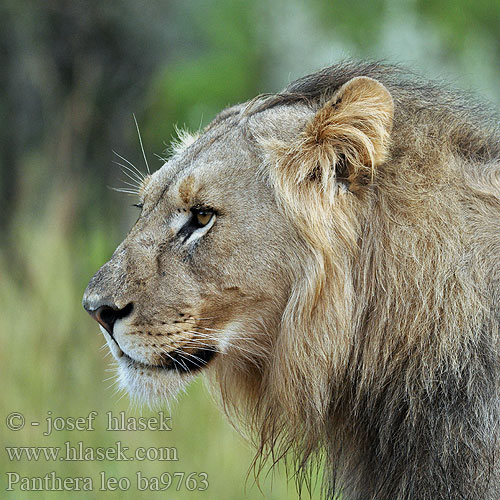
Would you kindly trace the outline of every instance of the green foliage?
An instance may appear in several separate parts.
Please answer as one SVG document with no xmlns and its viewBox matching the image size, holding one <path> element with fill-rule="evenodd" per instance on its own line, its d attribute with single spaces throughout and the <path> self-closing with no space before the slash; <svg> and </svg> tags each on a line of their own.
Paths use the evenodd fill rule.
<svg viewBox="0 0 500 500">
<path fill-rule="evenodd" d="M 171 65 L 161 73 L 153 86 L 150 108 L 155 116 L 167 116 L 176 117 L 175 121 L 168 120 L 157 123 L 155 127 L 148 130 L 148 136 L 153 138 L 153 142 L 158 143 L 173 136 L 175 123 L 194 129 L 202 128 L 221 110 L 231 104 L 243 101 L 255 94 L 253 73 L 250 68 L 251 62 L 230 53 L 213 53 L 198 59 L 184 61 Z"/>
<path fill-rule="evenodd" d="M 311 7 L 316 9 L 318 13 L 318 19 L 325 29 L 332 30 L 336 35 L 346 39 L 357 46 L 360 50 L 364 51 L 376 44 L 379 39 L 382 27 L 382 22 L 387 9 L 390 8 L 388 0 L 380 0 L 364 1 L 366 0 L 334 1 L 328 2 L 320 0 L 312 0 Z"/>
<path fill-rule="evenodd" d="M 197 9 L 189 12 L 191 18 L 188 39 L 192 37 L 191 43 L 200 44 L 200 50 L 175 57 L 159 70 L 151 86 L 148 99 L 148 135 L 155 144 L 167 140 L 174 134 L 174 125 L 186 126 L 194 130 L 204 126 L 221 110 L 230 105 L 249 99 L 261 91 L 261 57 L 256 37 L 254 4 L 241 0 L 237 1 L 223 0 L 224 1 L 200 3 Z"/>
<path fill-rule="evenodd" d="M 466 0 L 445 0 L 438 2 L 431 2 L 424 0 L 418 0 L 416 3 L 418 11 L 427 17 L 433 19 L 440 26 L 443 40 L 451 50 L 462 51 L 470 36 L 486 36 L 491 38 L 491 42 L 498 48 L 500 45 L 500 37 L 498 28 L 500 21 L 500 8 L 488 0 L 480 0 L 473 2 Z"/>
</svg>

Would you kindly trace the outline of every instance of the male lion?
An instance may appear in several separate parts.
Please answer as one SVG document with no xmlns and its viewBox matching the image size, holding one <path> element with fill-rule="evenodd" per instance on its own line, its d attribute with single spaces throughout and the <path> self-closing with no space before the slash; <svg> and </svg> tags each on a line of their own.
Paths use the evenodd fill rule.
<svg viewBox="0 0 500 500">
<path fill-rule="evenodd" d="M 160 170 L 145 178 L 140 187 L 141 216 L 112 257 L 91 280 L 84 297 L 84 307 L 97 320 L 118 364 L 121 383 L 131 394 L 150 401 L 171 397 L 202 370 L 210 374 L 226 412 L 237 416 L 257 439 L 259 466 L 266 457 L 292 459 L 301 478 L 315 460 L 324 457 L 326 497 L 333 498 L 340 492 L 345 500 L 498 500 L 500 496 L 499 449 L 500 429 L 500 140 L 496 119 L 461 95 L 421 81 L 391 66 L 347 62 L 297 80 L 280 94 L 263 96 L 221 112 L 199 137 L 187 138 Z"/>
</svg>

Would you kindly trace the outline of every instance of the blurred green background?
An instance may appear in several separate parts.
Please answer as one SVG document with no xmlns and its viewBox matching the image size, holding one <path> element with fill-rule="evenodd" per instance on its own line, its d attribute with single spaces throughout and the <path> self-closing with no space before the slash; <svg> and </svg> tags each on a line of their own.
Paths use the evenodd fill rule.
<svg viewBox="0 0 500 500">
<path fill-rule="evenodd" d="M 1 440 L 2 498 L 128 498 L 297 499 L 293 479 L 288 482 L 282 469 L 261 477 L 261 491 L 247 475 L 253 452 L 223 419 L 200 379 L 172 407 L 172 432 L 106 432 L 105 412 L 126 410 L 127 415 L 155 415 L 148 410 L 133 407 L 112 388 L 111 361 L 100 348 L 104 341 L 95 324 L 81 308 L 81 297 L 90 276 L 106 261 L 138 215 L 130 198 L 107 187 L 120 187 L 121 171 L 112 162 L 114 149 L 144 170 L 133 119 L 137 115 L 150 165 L 157 168 L 162 164 L 155 154 L 161 155 L 174 135 L 174 124 L 195 129 L 208 123 L 220 109 L 260 93 L 279 90 L 298 77 L 347 57 L 383 59 L 403 64 L 420 73 L 478 93 L 497 106 L 500 99 L 500 3 L 489 0 L 379 0 L 361 1 L 283 0 L 125 1 L 2 0 L 0 7 L 0 283 Z M 9 461 L 3 446 L 61 446 L 66 441 L 83 441 L 86 446 L 112 446 L 118 439 L 128 448 L 166 446 L 178 448 L 179 462 L 86 462 Z M 94 492 L 5 492 L 7 471 L 33 477 L 55 470 L 58 476 L 92 476 Z M 166 493 L 138 492 L 134 485 L 136 470 L 150 477 L 165 471 L 207 472 L 210 487 L 204 492 L 171 489 Z M 95 432 L 59 432 L 47 437 L 29 421 L 43 422 L 49 410 L 53 416 L 86 416 L 92 409 L 99 412 Z M 113 477 L 129 477 L 133 486 L 126 492 L 99 491 L 99 471 Z M 16 432 L 6 429 L 5 416 L 15 411 L 25 414 L 26 428 Z"/>
</svg>

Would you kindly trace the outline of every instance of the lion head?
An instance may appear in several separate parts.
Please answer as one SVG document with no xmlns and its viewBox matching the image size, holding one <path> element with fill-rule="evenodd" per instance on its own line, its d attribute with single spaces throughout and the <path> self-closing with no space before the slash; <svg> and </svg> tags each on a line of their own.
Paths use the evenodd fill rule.
<svg viewBox="0 0 500 500">
<path fill-rule="evenodd" d="M 342 490 L 348 499 L 494 498 L 497 465 L 494 459 L 499 433 L 499 378 L 500 189 L 499 142 L 494 123 L 459 96 L 414 79 L 387 65 L 346 63 L 298 80 L 280 94 L 262 97 L 222 112 L 198 137 L 186 137 L 162 168 L 144 178 L 138 189 L 140 217 L 108 262 L 91 279 L 84 297 L 84 307 L 97 321 L 118 364 L 120 382 L 131 394 L 150 402 L 172 397 L 200 372 L 208 373 L 227 413 L 235 413 L 256 439 L 260 457 L 292 457 L 298 471 L 306 472 L 313 458 L 325 456 L 327 496 Z"/>
</svg>

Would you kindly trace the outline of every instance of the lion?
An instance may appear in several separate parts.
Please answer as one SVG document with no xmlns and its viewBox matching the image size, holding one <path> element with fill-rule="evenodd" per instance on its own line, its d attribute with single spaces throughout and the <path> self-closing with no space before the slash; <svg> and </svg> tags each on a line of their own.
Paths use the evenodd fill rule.
<svg viewBox="0 0 500 500">
<path fill-rule="evenodd" d="M 500 334 L 500 137 L 494 112 L 474 100 L 390 65 L 347 61 L 299 79 L 278 94 L 264 95 L 222 111 L 199 135 L 185 134 L 161 169 L 143 178 L 138 188 L 140 217 L 108 262 L 93 276 L 84 295 L 83 306 L 97 321 L 118 364 L 121 384 L 134 396 L 149 402 L 168 400 L 202 371 L 207 374 L 224 410 L 257 445 L 256 474 L 270 458 L 273 465 L 283 459 L 292 465 L 299 485 L 319 462 L 324 467 L 324 497 L 351 500 L 498 500 L 500 496 Z"/>
</svg>

